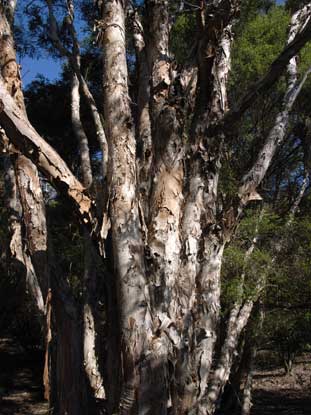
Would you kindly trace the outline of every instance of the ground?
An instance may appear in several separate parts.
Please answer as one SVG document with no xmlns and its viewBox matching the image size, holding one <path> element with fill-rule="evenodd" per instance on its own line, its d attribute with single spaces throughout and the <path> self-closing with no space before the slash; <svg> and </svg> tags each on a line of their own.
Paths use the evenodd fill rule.
<svg viewBox="0 0 311 415">
<path fill-rule="evenodd" d="M 38 351 L 25 351 L 12 340 L 8 338 L 0 339 L 0 415 L 48 415 L 48 409 L 47 403 L 43 401 L 41 381 L 42 375 L 42 354 Z"/>
<path fill-rule="evenodd" d="M 42 381 L 42 354 L 38 351 L 26 352 L 11 339 L 4 338 L 0 340 L 0 415 L 49 415 L 47 403 L 43 401 Z M 284 368 L 276 368 L 267 370 L 263 369 L 256 370 L 254 378 L 254 389 L 252 415 L 311 415 L 311 354 L 303 354 L 294 364 L 292 375 L 284 375 Z"/>
<path fill-rule="evenodd" d="M 305 354 L 296 359 L 291 375 L 285 375 L 284 368 L 276 368 L 268 370 L 256 370 L 254 380 L 254 390 L 253 401 L 254 405 L 252 409 L 251 415 L 311 415 L 311 354 Z"/>
</svg>

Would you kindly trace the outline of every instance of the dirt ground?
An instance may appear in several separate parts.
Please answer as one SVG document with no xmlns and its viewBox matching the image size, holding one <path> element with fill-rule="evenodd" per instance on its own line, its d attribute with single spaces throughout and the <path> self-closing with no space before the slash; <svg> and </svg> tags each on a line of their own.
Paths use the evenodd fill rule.
<svg viewBox="0 0 311 415">
<path fill-rule="evenodd" d="M 284 368 L 280 368 L 269 370 L 257 370 L 254 377 L 253 405 L 251 415 L 311 415 L 311 354 L 305 354 L 297 359 L 292 371 L 292 375 L 284 375 Z"/>
<path fill-rule="evenodd" d="M 27 353 L 14 343 L 13 339 L 0 339 L 0 415 L 49 415 L 47 403 L 43 401 L 42 378 L 42 355 L 38 353 Z M 255 372 L 254 380 L 253 403 L 251 415 L 311 415 L 311 354 L 305 354 L 298 359 L 294 365 L 292 375 L 284 375 L 284 368 L 277 368 L 266 370 L 260 369 Z"/>
<path fill-rule="evenodd" d="M 42 357 L 39 353 L 27 353 L 20 347 L 15 344 L 13 340 L 9 339 L 0 339 L 0 415 L 48 415 L 48 409 L 47 403 L 43 401 L 42 397 L 43 393 L 41 384 L 42 364 Z"/>
</svg>

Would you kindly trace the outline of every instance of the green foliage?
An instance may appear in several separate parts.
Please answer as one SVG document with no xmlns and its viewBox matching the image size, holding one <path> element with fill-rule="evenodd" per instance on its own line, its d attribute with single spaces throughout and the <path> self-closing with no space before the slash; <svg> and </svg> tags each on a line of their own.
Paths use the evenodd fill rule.
<svg viewBox="0 0 311 415">
<path fill-rule="evenodd" d="M 285 370 L 288 371 L 290 362 L 300 353 L 306 349 L 311 343 L 311 333 L 310 329 L 311 325 L 311 316 L 310 312 L 287 310 L 279 310 L 273 312 L 266 317 L 263 329 L 264 336 L 263 337 L 262 342 L 266 342 L 268 340 L 273 347 L 278 353 L 282 364 L 285 364 Z"/>
<path fill-rule="evenodd" d="M 246 0 L 242 2 L 241 7 L 241 17 L 240 15 L 238 30 L 244 27 L 242 26 L 249 21 L 253 19 L 259 14 L 266 13 L 275 5 L 275 1 L 273 0 Z"/>
<path fill-rule="evenodd" d="M 194 14 L 180 14 L 177 18 L 171 33 L 170 44 L 171 50 L 175 58 L 178 63 L 183 63 L 189 58 L 192 51 L 196 43 L 196 20 Z"/>
<path fill-rule="evenodd" d="M 241 276 L 243 272 L 245 252 L 237 246 L 232 245 L 228 247 L 225 251 L 222 269 L 222 299 L 225 304 L 231 304 L 237 299 L 240 292 Z"/>
<path fill-rule="evenodd" d="M 240 91 L 247 85 L 254 82 L 264 74 L 269 66 L 281 51 L 284 46 L 286 39 L 286 31 L 289 21 L 289 14 L 285 11 L 283 7 L 274 7 L 266 14 L 257 14 L 254 18 L 247 22 L 243 30 L 234 45 L 233 52 L 233 56 L 231 84 L 239 85 Z"/>
</svg>

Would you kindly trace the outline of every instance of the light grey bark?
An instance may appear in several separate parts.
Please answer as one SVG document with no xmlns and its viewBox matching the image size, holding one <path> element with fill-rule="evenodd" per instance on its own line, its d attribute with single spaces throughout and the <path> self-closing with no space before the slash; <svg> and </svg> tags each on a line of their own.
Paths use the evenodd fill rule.
<svg viewBox="0 0 311 415">
<path fill-rule="evenodd" d="M 72 51 L 69 51 L 63 44 L 58 33 L 58 26 L 57 21 L 53 12 L 53 3 L 49 0 L 45 0 L 48 7 L 49 19 L 49 28 L 50 30 L 49 35 L 55 46 L 63 57 L 67 58 L 69 64 L 77 77 L 87 105 L 88 105 L 94 124 L 100 148 L 102 152 L 102 173 L 104 180 L 107 175 L 108 151 L 108 145 L 99 110 L 98 109 L 94 98 L 80 70 L 80 46 L 74 24 L 74 2 L 71 0 L 67 2 L 68 17 L 67 22 L 72 40 L 73 44 Z"/>
<path fill-rule="evenodd" d="M 273 62 L 265 75 L 256 84 L 251 86 L 239 103 L 231 109 L 225 117 L 224 122 L 220 123 L 217 127 L 211 126 L 214 133 L 218 130 L 233 128 L 235 124 L 239 121 L 245 112 L 256 100 L 259 95 L 273 86 L 273 85 L 279 78 L 287 67 L 292 58 L 297 55 L 304 46 L 311 38 L 311 30 L 310 3 L 309 3 L 297 11 L 293 16 L 291 21 L 290 30 L 294 35 L 280 54 Z"/>
<path fill-rule="evenodd" d="M 299 192 L 290 209 L 289 216 L 289 218 L 287 222 L 287 226 L 290 226 L 293 221 L 302 199 L 305 193 L 310 182 L 310 174 L 308 166 L 305 166 L 303 178 Z"/>
<path fill-rule="evenodd" d="M 216 370 L 216 374 L 219 369 L 226 373 L 226 371 L 230 370 L 230 366 L 226 366 L 222 360 L 225 352 L 229 358 L 230 351 L 226 349 L 226 344 L 229 338 L 231 332 L 232 336 L 239 336 L 242 331 L 237 331 L 234 334 L 233 325 L 229 323 L 234 321 L 237 326 L 244 307 L 248 315 L 244 320 L 242 329 L 246 326 L 255 303 L 266 283 L 266 278 L 264 274 L 258 277 L 254 298 L 247 300 L 239 313 L 239 318 L 237 313 L 239 302 L 237 302 L 231 311 L 227 331 L 226 339 L 222 350 L 219 364 Z M 256 352 L 255 342 L 253 345 L 249 344 L 250 350 L 247 357 L 248 361 L 246 371 L 246 378 L 244 384 L 241 413 L 244 415 L 248 415 L 252 406 L 251 399 L 251 395 L 254 359 Z M 309 180 L 309 174 L 306 168 L 302 183 L 299 191 L 289 210 L 289 216 L 285 226 L 288 227 L 293 221 L 302 199 L 306 191 Z M 225 385 L 230 375 L 223 377 L 223 383 L 218 382 L 218 390 L 217 387 L 217 380 L 214 379 L 209 389 L 208 400 L 209 400 L 208 405 L 212 414 L 215 407 L 215 403 L 221 390 Z M 277 256 L 280 252 L 285 241 L 281 238 L 278 242 L 275 243 L 275 252 L 271 262 L 275 263 Z M 245 257 L 246 261 L 248 261 L 257 243 L 258 237 L 256 235 Z M 237 345 L 238 337 L 235 340 L 235 349 Z M 231 363 L 227 359 L 227 365 L 232 363 L 232 357 L 231 358 Z M 233 347 L 231 351 L 232 356 L 235 350 Z M 242 275 L 241 281 L 243 282 L 245 275 Z"/>
<path fill-rule="evenodd" d="M 178 301 L 176 286 L 180 260 L 180 240 L 179 225 L 181 220 L 183 197 L 182 193 L 184 172 L 183 167 L 183 156 L 182 127 L 179 117 L 178 106 L 167 103 L 170 92 L 169 87 L 174 81 L 170 76 L 169 35 L 169 19 L 168 2 L 161 0 L 152 3 L 149 10 L 152 30 L 151 49 L 152 79 L 152 105 L 151 103 L 153 126 L 154 156 L 154 169 L 153 188 L 150 206 L 150 220 L 148 228 L 148 245 L 150 249 L 152 268 L 154 311 L 158 316 L 162 329 L 166 326 L 171 340 L 173 344 L 177 342 L 176 333 Z M 163 341 L 167 341 L 167 335 L 162 331 Z"/>
<path fill-rule="evenodd" d="M 122 335 L 121 351 L 122 355 L 123 382 L 120 403 L 120 414 L 128 414 L 135 409 L 140 414 L 147 413 L 144 393 L 150 393 L 147 388 L 150 381 L 144 374 L 144 370 L 148 369 L 148 360 L 154 352 L 148 351 L 147 342 L 152 328 L 148 306 L 148 291 L 145 278 L 144 251 L 137 199 L 136 168 L 136 145 L 128 91 L 128 79 L 125 44 L 125 20 L 123 2 L 116 0 L 108 0 L 103 5 L 102 24 L 103 30 L 101 39 L 104 50 L 104 93 L 105 115 L 110 158 L 109 168 L 110 204 L 110 213 L 112 225 L 112 236 L 114 253 L 115 271 L 118 279 L 119 291 L 120 322 Z M 148 372 L 151 378 L 153 372 Z"/>
<path fill-rule="evenodd" d="M 25 228 L 25 237 L 27 241 L 27 250 L 30 255 L 39 285 L 41 288 L 44 299 L 46 298 L 48 292 L 50 281 L 50 276 L 47 252 L 47 230 L 45 206 L 39 177 L 37 169 L 31 161 L 25 157 L 21 155 L 17 157 L 15 164 L 15 169 L 18 188 L 23 209 L 23 220 Z"/>
<path fill-rule="evenodd" d="M 5 161 L 6 201 L 7 199 L 8 218 L 8 222 L 11 235 L 10 246 L 10 253 L 17 269 L 21 269 L 23 273 L 25 273 L 27 289 L 33 300 L 33 302 L 36 307 L 40 321 L 41 323 L 43 318 L 45 309 L 43 295 L 30 257 L 24 245 L 22 238 L 22 219 L 23 215 L 21 202 L 16 181 L 16 177 L 12 163 L 8 157 Z"/>
<path fill-rule="evenodd" d="M 91 211 L 92 209 L 92 203 L 90 199 L 86 194 L 83 186 L 74 176 L 66 164 L 51 146 L 42 139 L 22 113 L 7 92 L 3 83 L 0 79 L 0 97 L 2 108 L 0 115 L 0 123 L 6 132 L 11 144 L 17 148 L 28 158 L 34 161 L 39 169 L 60 192 L 67 195 L 69 199 L 77 206 L 77 210 L 83 222 L 92 223 L 94 216 Z"/>
<path fill-rule="evenodd" d="M 51 406 L 59 407 L 60 413 L 69 413 L 73 415 L 87 414 L 85 388 L 82 368 L 83 358 L 83 346 L 81 329 L 77 316 L 77 309 L 69 293 L 65 292 L 63 286 L 59 287 L 60 279 L 55 274 L 53 280 L 58 279 L 58 283 L 54 282 L 52 286 L 52 311 L 56 321 L 57 343 L 54 347 L 51 358 L 54 366 L 52 373 L 53 378 Z M 0 93 L 3 109 L 0 115 L 0 122 L 7 132 L 11 143 L 16 143 L 21 151 L 35 162 L 39 168 L 61 192 L 63 192 L 74 205 L 82 223 L 88 227 L 90 234 L 97 224 L 93 209 L 95 205 L 84 192 L 85 188 L 75 177 L 64 162 L 58 155 L 36 132 L 8 94 L 0 80 Z M 64 322 L 63 308 L 71 316 Z M 25 191 L 30 188 L 22 186 Z M 72 394 L 76 396 L 72 400 Z"/>
<path fill-rule="evenodd" d="M 139 188 L 143 213 L 146 222 L 148 221 L 149 213 L 149 200 L 152 182 L 151 171 L 153 156 L 152 131 L 150 108 L 151 87 L 150 89 L 151 71 L 150 52 L 145 40 L 144 29 L 140 18 L 136 10 L 131 10 L 131 17 L 133 28 L 133 36 L 137 59 L 138 73 L 137 111 L 136 133 L 137 145 L 137 152 L 138 162 L 137 164 Z"/>
<path fill-rule="evenodd" d="M 106 394 L 102 375 L 99 368 L 98 359 L 96 348 L 96 338 L 97 334 L 96 330 L 94 310 L 94 301 L 96 286 L 96 261 L 94 249 L 86 232 L 84 232 L 84 282 L 85 288 L 83 310 L 83 341 L 84 363 L 85 371 L 94 397 L 101 400 L 106 399 Z"/>
<path fill-rule="evenodd" d="M 103 381 L 98 365 L 96 350 L 96 334 L 95 321 L 92 307 L 96 288 L 96 262 L 94 249 L 91 243 L 88 233 L 84 230 L 84 285 L 85 287 L 83 311 L 83 336 L 84 366 L 93 394 L 96 399 L 105 399 L 106 397 Z M 71 94 L 71 114 L 73 129 L 80 147 L 80 155 L 83 183 L 86 188 L 89 188 L 93 180 L 88 142 L 80 117 L 80 103 L 79 82 L 76 74 L 73 74 Z"/>
<path fill-rule="evenodd" d="M 80 153 L 81 167 L 83 183 L 86 188 L 89 188 L 91 185 L 93 180 L 88 139 L 85 132 L 81 121 L 80 114 L 80 102 L 79 81 L 75 73 L 72 75 L 71 98 L 71 117 L 73 130 L 79 145 Z"/>
<path fill-rule="evenodd" d="M 220 165 L 221 143 L 224 137 L 205 137 L 205 131 L 210 123 L 220 122 L 228 109 L 226 89 L 227 80 L 230 69 L 232 34 L 232 25 L 239 7 L 238 2 L 234 2 L 227 10 L 228 5 L 219 8 L 217 18 L 214 23 L 215 27 L 215 33 L 219 29 L 218 25 L 222 26 L 219 37 L 211 37 L 209 22 L 205 22 L 205 14 L 200 16 L 202 36 L 199 45 L 199 72 L 198 77 L 196 110 L 193 121 L 191 150 L 193 159 L 190 177 L 190 184 L 184 211 L 183 224 L 183 243 L 189 253 L 185 260 L 183 265 L 188 271 L 186 277 L 192 286 L 191 302 L 193 321 L 193 333 L 194 355 L 188 369 L 188 389 L 192 391 L 192 398 L 187 398 L 194 413 L 200 413 L 205 409 L 200 407 L 200 402 L 207 389 L 217 333 L 220 307 L 220 271 L 225 240 L 216 222 L 218 184 Z M 208 234 L 201 239 L 203 229 L 209 229 Z M 211 171 L 205 172 L 205 163 L 209 163 Z M 210 52 L 213 47 L 214 53 Z"/>
<path fill-rule="evenodd" d="M 169 28 L 167 0 L 148 1 L 149 11 L 154 18 L 150 22 L 152 35 L 150 56 L 143 58 L 149 60 L 152 88 L 149 92 L 148 75 L 141 72 L 139 103 L 140 109 L 136 135 L 129 95 L 125 35 L 125 2 L 118 0 L 108 0 L 102 3 L 103 15 L 99 25 L 104 53 L 105 124 L 109 143 L 109 214 L 112 224 L 112 252 L 120 311 L 121 352 L 116 354 L 122 369 L 122 389 L 119 410 L 120 414 L 167 414 L 169 405 L 174 414 L 206 414 L 206 401 L 211 385 L 211 367 L 218 330 L 220 307 L 220 270 L 225 243 L 229 241 L 238 219 L 233 205 L 222 213 L 218 198 L 218 182 L 221 165 L 222 145 L 227 131 L 216 130 L 226 120 L 227 104 L 226 85 L 230 64 L 230 48 L 232 40 L 232 25 L 239 8 L 239 2 L 225 0 L 211 3 L 201 1 L 198 13 L 199 31 L 197 82 L 191 80 L 191 96 L 195 89 L 196 102 L 188 150 L 185 156 L 183 145 L 183 129 L 185 118 L 180 95 L 173 96 L 178 76 L 183 85 L 182 75 L 172 65 L 168 46 Z M 39 167 L 72 202 L 82 221 L 89 224 L 88 230 L 94 240 L 101 238 L 96 222 L 93 201 L 57 154 L 42 140 L 8 98 L 0 83 L 0 95 L 3 105 L 0 118 L 13 147 L 17 148 L 37 163 Z M 227 379 L 238 337 L 248 319 L 250 302 L 245 302 L 232 311 L 221 362 L 215 373 L 217 387 Z M 150 149 L 152 133 L 154 155 L 151 206 L 146 208 L 147 199 L 139 206 L 139 179 L 147 189 L 149 182 L 145 185 L 139 169 L 146 167 L 146 173 L 151 167 L 150 159 L 143 159 L 144 166 L 137 169 L 135 137 L 145 141 Z M 309 35 L 306 26 L 295 38 L 277 61 L 281 66 L 299 49 Z M 264 84 L 269 85 L 282 72 L 279 68 L 265 78 Z M 82 89 L 84 84 L 75 60 L 71 61 Z M 136 33 L 135 43 L 139 51 L 144 50 L 143 39 Z M 93 323 L 85 307 L 85 322 L 94 334 Z M 147 238 L 143 239 L 142 222 L 149 217 Z M 70 307 L 71 302 L 62 298 L 62 288 L 57 292 L 63 302 L 62 307 Z M 70 330 L 80 336 L 75 318 Z M 268 168 L 264 167 L 255 188 L 262 179 Z M 242 188 L 242 196 L 251 192 Z M 152 302 L 147 288 L 151 288 Z M 89 343 L 95 344 L 92 335 Z"/>
<path fill-rule="evenodd" d="M 247 202 L 263 179 L 270 165 L 277 148 L 285 140 L 291 110 L 311 70 L 310 67 L 299 83 L 297 80 L 297 57 L 293 56 L 287 66 L 288 80 L 287 90 L 283 100 L 282 109 L 277 116 L 273 128 L 271 129 L 263 147 L 259 153 L 256 161 L 248 173 L 244 175 L 241 186 L 239 190 L 239 194 L 242 204 L 248 203 Z M 311 5 L 307 5 L 292 16 L 287 44 L 290 45 L 308 23 L 310 20 L 310 9 Z"/>
<path fill-rule="evenodd" d="M 231 310 L 225 340 L 221 350 L 220 357 L 218 361 L 216 370 L 208 387 L 208 391 L 205 398 L 203 398 L 203 405 L 205 408 L 207 414 L 213 414 L 215 411 L 217 401 L 223 389 L 229 378 L 234 356 L 237 348 L 240 335 L 242 331 L 245 327 L 248 321 L 252 311 L 254 303 L 254 300 L 248 300 L 238 309 L 236 307 Z"/>
<path fill-rule="evenodd" d="M 285 109 L 282 113 L 277 115 L 274 126 L 269 134 L 268 138 L 258 158 L 261 162 L 257 161 L 244 180 L 248 177 L 249 183 L 253 183 L 253 187 L 240 187 L 240 195 L 244 192 L 245 198 L 253 197 L 256 188 L 255 184 L 260 182 L 266 173 L 276 149 L 277 144 L 276 139 L 282 141 L 285 137 L 286 129 L 291 108 L 301 89 L 306 79 L 307 73 L 301 82 L 297 85 L 297 70 L 295 57 L 288 66 L 289 77 L 287 93 L 284 99 L 283 105 Z M 239 300 L 232 309 L 230 314 L 225 341 L 222 348 L 219 361 L 208 391 L 205 404 L 208 409 L 206 413 L 214 413 L 216 402 L 220 394 L 229 378 L 233 355 L 237 346 L 240 334 L 247 323 L 254 305 L 254 299 L 248 301 L 241 307 Z M 308 180 L 308 172 L 304 178 L 300 191 L 290 210 L 289 224 L 299 205 L 307 186 Z M 255 237 L 250 248 L 246 254 L 245 259 L 247 262 L 257 242 L 257 237 Z M 264 277 L 258 279 L 256 298 L 264 285 Z M 295 14 L 292 19 L 292 26 L 299 30 L 295 24 L 296 21 Z M 244 283 L 244 272 L 240 280 L 241 288 Z M 289 40 L 296 34 L 290 31 Z M 280 117 L 285 120 L 285 124 L 280 123 Z M 268 151 L 273 148 L 272 152 Z M 253 172 L 257 171 L 257 175 Z"/>
<path fill-rule="evenodd" d="M 12 239 L 10 245 L 12 256 L 23 265 L 25 269 L 27 285 L 39 313 L 43 316 L 44 310 L 44 297 L 47 293 L 48 275 L 46 252 L 46 230 L 44 202 L 36 167 L 28 159 L 21 155 L 15 154 L 12 165 L 8 157 L 6 161 L 6 172 L 9 191 L 8 196 L 8 206 L 10 214 L 9 226 L 12 234 Z M 15 2 L 0 5 L 0 13 L 1 17 L 0 26 L 0 57 L 1 71 L 4 87 L 14 100 L 19 109 L 26 116 L 25 104 L 21 87 L 21 81 L 19 67 L 16 61 L 14 42 L 11 28 L 14 20 Z M 24 234 L 22 223 L 24 219 L 26 234 Z M 4 130 L 2 139 L 7 139 Z"/>
<path fill-rule="evenodd" d="M 10 248 L 13 259 L 19 263 L 19 267 L 23 268 L 22 272 L 26 277 L 26 286 L 32 298 L 39 317 L 39 322 L 46 336 L 49 330 L 48 325 L 48 316 L 46 312 L 45 299 L 47 299 L 50 280 L 47 252 L 47 231 L 44 200 L 37 169 L 35 165 L 23 155 L 16 153 L 11 160 L 7 157 L 6 164 L 6 177 L 9 190 L 8 198 L 9 228 L 12 233 Z M 16 4 L 15 0 L 5 4 L 1 1 L 0 10 L 1 19 L 0 24 L 0 54 L 1 74 L 5 88 L 12 97 L 22 113 L 27 118 L 23 94 L 21 87 L 20 69 L 17 63 L 12 30 L 14 22 L 14 15 Z M 48 363 L 44 366 L 44 393 L 46 399 L 50 399 L 50 380 Z M 46 360 L 49 360 L 48 344 L 46 350 Z"/>
<path fill-rule="evenodd" d="M 249 349 L 247 357 L 246 372 L 246 377 L 244 383 L 243 393 L 242 398 L 241 415 L 249 415 L 251 411 L 252 403 L 252 384 L 253 378 L 254 362 L 257 351 L 257 347 L 255 341 L 251 344 L 248 338 L 248 345 Z M 309 176 L 308 166 L 305 166 L 305 170 L 303 180 L 300 189 L 289 210 L 289 215 L 285 225 L 287 227 L 289 227 L 293 221 L 303 197 L 305 194 L 310 179 Z M 278 241 L 275 242 L 274 247 L 274 254 L 271 263 L 275 263 L 283 247 L 286 242 L 283 237 L 280 237 Z M 258 282 L 258 290 L 260 291 L 265 285 L 265 276 L 261 276 Z M 260 325 L 262 325 L 263 319 L 264 317 L 262 312 L 260 318 Z M 308 164 L 308 160 L 304 161 Z"/>
<path fill-rule="evenodd" d="M 245 271 L 245 267 L 247 266 L 259 239 L 258 229 L 263 217 L 264 212 L 262 208 L 259 216 L 252 242 L 245 255 L 244 260 L 244 268 L 239 283 L 239 290 L 237 294 L 237 298 L 231 310 L 229 315 L 225 337 L 216 366 L 215 371 L 209 384 L 207 393 L 205 397 L 203 397 L 204 406 L 208 408 L 207 413 L 214 413 L 217 401 L 226 384 L 229 379 L 235 353 L 237 349 L 241 333 L 247 324 L 255 303 L 264 285 L 264 278 L 258 278 L 255 290 L 252 296 L 243 300 L 244 295 Z"/>
<path fill-rule="evenodd" d="M 257 350 L 255 344 L 251 345 L 250 346 L 250 350 L 247 357 L 246 368 L 246 377 L 244 383 L 242 400 L 241 415 L 250 415 L 252 406 L 252 389 L 254 370 L 254 363 L 256 355 Z"/>
<path fill-rule="evenodd" d="M 102 173 L 104 180 L 107 176 L 108 160 L 108 146 L 107 141 L 100 114 L 93 96 L 84 78 L 78 69 L 78 67 L 75 63 L 74 69 L 78 76 L 82 91 L 85 98 L 87 104 L 91 112 L 96 130 L 97 137 L 102 153 Z"/>
</svg>

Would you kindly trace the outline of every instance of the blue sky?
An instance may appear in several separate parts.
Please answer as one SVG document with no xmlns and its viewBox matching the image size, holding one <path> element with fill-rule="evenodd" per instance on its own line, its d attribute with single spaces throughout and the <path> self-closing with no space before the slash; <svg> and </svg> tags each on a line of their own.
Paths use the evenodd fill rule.
<svg viewBox="0 0 311 415">
<path fill-rule="evenodd" d="M 60 59 L 56 60 L 51 59 L 47 56 L 43 56 L 40 58 L 31 58 L 26 56 L 19 60 L 21 67 L 21 73 L 23 85 L 26 86 L 32 82 L 39 74 L 43 76 L 51 81 L 58 79 L 60 75 L 63 62 Z M 277 0 L 277 3 L 280 4 L 284 3 L 284 0 Z"/>
<path fill-rule="evenodd" d="M 56 80 L 59 76 L 61 72 L 62 62 L 59 60 L 53 60 L 47 57 L 38 58 L 38 59 L 34 58 L 34 59 L 26 56 L 19 60 L 21 67 L 21 74 L 23 85 L 26 86 L 30 83 L 40 74 L 52 81 Z"/>
</svg>

